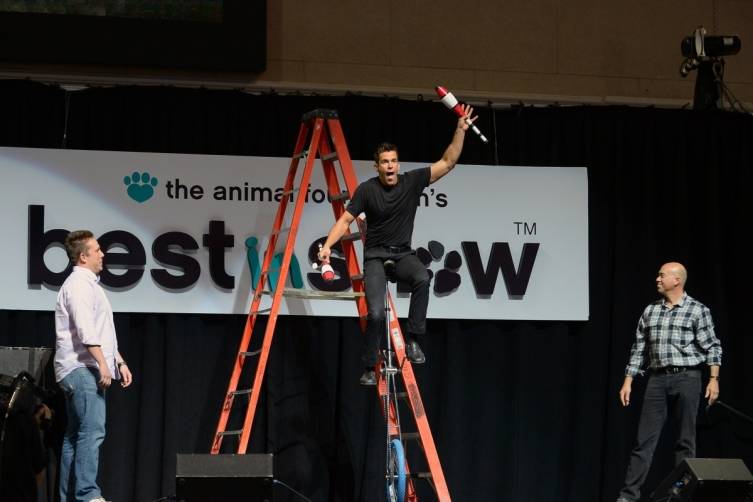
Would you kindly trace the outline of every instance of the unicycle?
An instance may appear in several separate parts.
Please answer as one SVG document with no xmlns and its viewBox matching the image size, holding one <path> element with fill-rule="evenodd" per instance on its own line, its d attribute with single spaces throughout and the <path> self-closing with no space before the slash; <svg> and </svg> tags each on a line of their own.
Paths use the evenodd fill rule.
<svg viewBox="0 0 753 502">
<path fill-rule="evenodd" d="M 385 327 L 386 343 L 382 355 L 380 369 L 385 387 L 382 399 L 386 430 L 386 465 L 385 469 L 386 489 L 386 502 L 405 502 L 406 482 L 405 456 L 401 434 L 396 382 L 396 376 L 400 369 L 395 363 L 394 359 L 395 353 L 392 349 L 391 335 L 390 331 L 391 313 L 389 294 L 389 282 L 396 282 L 394 273 L 395 265 L 394 260 L 389 259 L 384 262 L 386 279 L 385 294 Z M 390 427 L 390 417 L 391 409 L 394 410 L 396 427 Z"/>
</svg>

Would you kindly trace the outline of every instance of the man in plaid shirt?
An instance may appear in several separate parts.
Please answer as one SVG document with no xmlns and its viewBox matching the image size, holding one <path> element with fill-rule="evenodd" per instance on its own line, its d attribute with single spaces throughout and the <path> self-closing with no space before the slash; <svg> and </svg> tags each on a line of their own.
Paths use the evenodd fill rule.
<svg viewBox="0 0 753 502">
<path fill-rule="evenodd" d="M 647 366 L 648 376 L 635 447 L 632 452 L 624 486 L 616 502 L 631 502 L 639 500 L 641 486 L 646 478 L 661 431 L 668 416 L 678 428 L 675 446 L 675 464 L 679 465 L 685 458 L 695 457 L 695 436 L 696 420 L 702 385 L 702 365 L 708 365 L 710 377 L 704 393 L 710 406 L 719 396 L 719 374 L 722 350 L 719 340 L 715 335 L 713 322 L 709 309 L 686 293 L 684 288 L 688 274 L 682 264 L 672 262 L 662 266 L 656 278 L 657 291 L 664 297 L 646 307 L 639 321 L 623 384 L 619 394 L 622 405 L 629 406 L 633 378 Z"/>
</svg>

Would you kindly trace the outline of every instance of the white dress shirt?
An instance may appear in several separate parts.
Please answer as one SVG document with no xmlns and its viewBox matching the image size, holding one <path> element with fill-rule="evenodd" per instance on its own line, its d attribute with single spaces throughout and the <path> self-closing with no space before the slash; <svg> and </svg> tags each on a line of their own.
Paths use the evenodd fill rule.
<svg viewBox="0 0 753 502">
<path fill-rule="evenodd" d="M 98 364 L 87 348 L 88 345 L 99 345 L 112 375 L 115 380 L 120 378 L 116 360 L 118 348 L 112 309 L 103 289 L 99 284 L 99 278 L 89 269 L 76 265 L 62 285 L 57 297 L 55 312 L 56 338 L 56 352 L 54 362 L 56 381 L 60 381 L 77 368 L 86 367 L 98 368 Z"/>
</svg>

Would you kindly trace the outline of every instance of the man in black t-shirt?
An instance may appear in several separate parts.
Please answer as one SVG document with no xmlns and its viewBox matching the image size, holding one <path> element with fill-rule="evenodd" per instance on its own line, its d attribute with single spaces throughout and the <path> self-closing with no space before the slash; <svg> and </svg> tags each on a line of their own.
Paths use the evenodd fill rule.
<svg viewBox="0 0 753 502">
<path fill-rule="evenodd" d="M 361 183 L 353 195 L 346 209 L 330 231 L 326 240 L 319 253 L 319 259 L 325 263 L 329 261 L 332 246 L 340 240 L 356 217 L 365 212 L 367 227 L 364 254 L 364 273 L 365 293 L 368 306 L 367 326 L 361 356 L 365 369 L 360 381 L 364 385 L 376 385 L 376 379 L 374 369 L 377 361 L 379 342 L 384 331 L 384 301 L 386 278 L 384 263 L 388 258 L 395 261 L 395 277 L 411 286 L 411 295 L 407 327 L 405 332 L 406 354 L 411 361 L 418 364 L 425 362 L 425 357 L 417 341 L 418 336 L 425 333 L 425 323 L 429 297 L 429 274 L 411 247 L 411 242 L 415 216 L 421 194 L 428 185 L 435 182 L 453 169 L 462 151 L 466 130 L 477 117 L 471 118 L 473 110 L 469 105 L 463 105 L 463 117 L 459 118 L 452 140 L 440 160 L 428 167 L 413 170 L 401 175 L 397 147 L 389 143 L 381 143 L 374 154 L 375 166 L 378 176 Z"/>
</svg>

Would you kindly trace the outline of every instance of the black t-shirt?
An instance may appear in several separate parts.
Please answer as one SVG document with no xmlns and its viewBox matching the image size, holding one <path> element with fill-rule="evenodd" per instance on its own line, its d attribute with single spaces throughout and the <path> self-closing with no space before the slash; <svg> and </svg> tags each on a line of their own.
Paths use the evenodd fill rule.
<svg viewBox="0 0 753 502">
<path fill-rule="evenodd" d="M 404 174 L 400 174 L 396 185 L 388 187 L 383 185 L 377 176 L 360 184 L 353 195 L 347 207 L 347 211 L 355 217 L 365 212 L 367 228 L 365 249 L 382 246 L 410 246 L 412 237 L 415 216 L 421 193 L 430 183 L 430 167 L 411 170 Z"/>
</svg>

